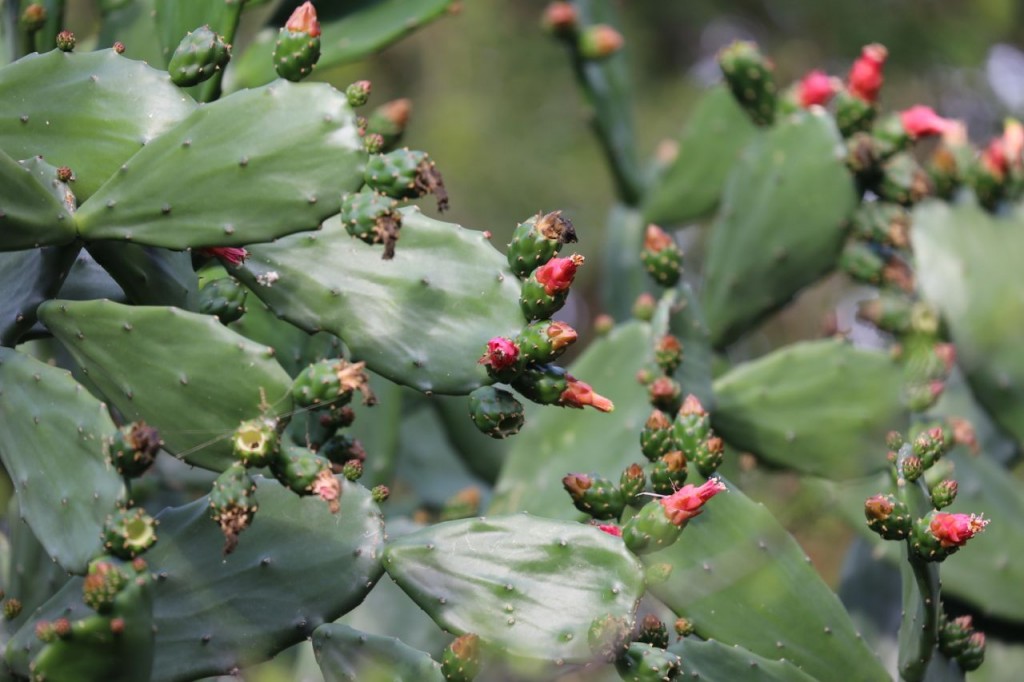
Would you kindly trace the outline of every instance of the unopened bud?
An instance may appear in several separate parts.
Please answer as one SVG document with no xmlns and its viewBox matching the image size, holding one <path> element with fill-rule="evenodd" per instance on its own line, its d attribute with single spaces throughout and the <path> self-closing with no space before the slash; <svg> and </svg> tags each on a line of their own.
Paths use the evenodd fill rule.
<svg viewBox="0 0 1024 682">
<path fill-rule="evenodd" d="M 600 24 L 588 27 L 580 34 L 577 45 L 580 56 L 586 59 L 596 60 L 608 58 L 618 52 L 624 46 L 624 39 L 620 32 L 608 25 Z"/>
</svg>

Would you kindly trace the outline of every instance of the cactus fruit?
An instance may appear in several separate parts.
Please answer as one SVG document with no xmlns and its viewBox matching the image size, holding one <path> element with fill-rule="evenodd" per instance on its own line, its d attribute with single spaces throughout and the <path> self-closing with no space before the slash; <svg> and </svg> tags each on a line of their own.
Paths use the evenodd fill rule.
<svg viewBox="0 0 1024 682">
<path fill-rule="evenodd" d="M 130 478 L 141 476 L 153 464 L 162 444 L 158 431 L 140 420 L 118 430 L 108 447 L 109 455 L 112 463 L 120 475 Z"/>
<path fill-rule="evenodd" d="M 661 410 L 667 413 L 674 413 L 679 407 L 682 397 L 682 388 L 678 381 L 671 377 L 665 376 L 659 376 L 650 383 L 648 387 L 649 399 L 651 403 L 656 409 Z"/>
<path fill-rule="evenodd" d="M 985 529 L 990 521 L 979 515 L 932 511 L 914 523 L 911 533 L 910 544 L 916 554 L 927 561 L 940 562 L 960 549 L 970 539 Z"/>
<path fill-rule="evenodd" d="M 215 315 L 223 324 L 229 324 L 241 318 L 246 312 L 245 302 L 249 291 L 231 276 L 209 280 L 200 290 L 199 301 L 199 311 L 208 315 Z"/>
<path fill-rule="evenodd" d="M 626 504 L 622 491 L 612 481 L 596 475 L 578 474 L 568 474 L 563 479 L 563 486 L 572 500 L 575 507 L 595 519 L 601 520 L 614 519 L 620 516 Z"/>
<path fill-rule="evenodd" d="M 523 358 L 526 363 L 546 364 L 555 360 L 563 354 L 567 348 L 577 340 L 577 332 L 567 324 L 563 322 L 547 320 L 541 320 L 528 324 L 516 338 L 516 344 Z"/>
<path fill-rule="evenodd" d="M 279 439 L 275 420 L 258 418 L 241 423 L 234 433 L 232 442 L 235 457 L 247 468 L 259 468 L 268 466 L 277 454 L 279 446 Z"/>
<path fill-rule="evenodd" d="M 442 177 L 434 163 L 425 152 L 403 148 L 388 153 L 372 156 L 365 167 L 364 180 L 370 189 L 396 199 L 418 198 L 433 193 L 437 200 L 438 212 L 448 209 L 448 198 Z"/>
<path fill-rule="evenodd" d="M 663 621 L 654 614 L 647 614 L 639 623 L 638 631 L 634 641 L 645 643 L 661 649 L 666 649 L 669 645 L 669 636 L 668 629 Z"/>
<path fill-rule="evenodd" d="M 556 256 L 564 244 L 577 242 L 577 237 L 572 222 L 563 216 L 561 211 L 554 211 L 546 214 L 539 213 L 518 224 L 508 245 L 507 256 L 509 266 L 518 277 L 525 279 L 538 267 L 546 263 Z"/>
<path fill-rule="evenodd" d="M 484 365 L 489 376 L 496 381 L 507 383 L 512 382 L 522 371 L 527 362 L 520 350 L 519 344 L 507 338 L 501 337 L 494 337 L 487 342 L 487 349 L 478 361 L 480 365 Z"/>
<path fill-rule="evenodd" d="M 278 479 L 283 484 L 294 492 L 300 495 L 309 495 L 314 493 L 314 485 L 320 476 L 321 472 L 331 470 L 330 462 L 307 448 L 296 446 L 287 446 L 282 448 L 271 464 L 272 469 Z"/>
<path fill-rule="evenodd" d="M 667 334 L 658 339 L 655 345 L 655 361 L 665 374 L 672 375 L 675 371 L 683 362 L 683 348 L 681 343 L 678 338 L 670 334 Z"/>
<path fill-rule="evenodd" d="M 363 395 L 363 404 L 372 404 L 375 400 L 373 393 L 369 386 L 369 381 L 364 362 L 351 363 L 344 359 L 334 359 L 321 361 L 310 365 L 297 376 L 292 387 L 292 395 L 297 405 L 307 407 L 330 403 L 337 406 L 346 405 L 357 391 Z"/>
<path fill-rule="evenodd" d="M 616 669 L 621 679 L 625 682 L 660 682 L 681 679 L 681 667 L 682 661 L 679 656 L 664 649 L 644 642 L 634 642 L 629 647 L 626 653 L 614 662 Z"/>
<path fill-rule="evenodd" d="M 227 65 L 231 55 L 231 46 L 208 26 L 202 26 L 188 33 L 181 41 L 172 55 L 167 68 L 173 83 L 181 87 L 193 86 L 208 80 Z"/>
<path fill-rule="evenodd" d="M 645 457 L 652 462 L 676 448 L 673 438 L 673 427 L 672 422 L 664 412 L 654 409 L 648 418 L 641 432 L 640 439 L 641 449 Z"/>
<path fill-rule="evenodd" d="M 620 476 L 619 489 L 624 501 L 628 505 L 632 505 L 638 502 L 640 494 L 644 491 L 646 483 L 646 476 L 642 465 L 634 463 L 627 467 Z"/>
<path fill-rule="evenodd" d="M 650 475 L 651 483 L 653 492 L 659 495 L 671 495 L 682 487 L 687 477 L 687 457 L 680 451 L 676 450 L 667 453 L 654 462 Z"/>
<path fill-rule="evenodd" d="M 886 161 L 882 169 L 882 178 L 877 188 L 879 194 L 883 199 L 907 206 L 917 203 L 933 193 L 934 189 L 929 175 L 909 153 L 904 152 L 896 154 Z"/>
<path fill-rule="evenodd" d="M 387 102 L 373 110 L 367 118 L 366 129 L 366 135 L 381 135 L 383 143 L 382 151 L 386 152 L 393 150 L 403 137 L 411 112 L 411 100 L 403 98 Z"/>
<path fill-rule="evenodd" d="M 761 126 L 771 126 L 775 120 L 777 88 L 774 79 L 774 65 L 761 54 L 755 43 L 742 41 L 737 41 L 719 51 L 718 62 L 726 81 L 737 100 L 754 123 Z"/>
<path fill-rule="evenodd" d="M 56 37 L 56 46 L 58 50 L 65 53 L 72 52 L 76 45 L 76 38 L 73 32 L 66 30 L 61 30 Z"/>
<path fill-rule="evenodd" d="M 350 105 L 354 108 L 363 106 L 368 102 L 372 87 L 372 83 L 367 80 L 360 80 L 349 85 L 344 91 Z"/>
<path fill-rule="evenodd" d="M 646 228 L 641 259 L 645 269 L 655 282 L 664 287 L 674 287 L 678 281 L 681 274 L 683 253 L 671 236 L 657 225 L 651 224 Z"/>
<path fill-rule="evenodd" d="M 864 509 L 868 527 L 883 538 L 887 540 L 902 540 L 909 536 L 912 522 L 907 505 L 892 495 L 876 495 L 866 500 Z"/>
<path fill-rule="evenodd" d="M 321 53 L 320 26 L 313 3 L 307 1 L 295 9 L 283 28 L 281 28 L 275 45 L 273 58 L 276 71 L 281 78 L 297 82 L 309 75 L 319 59 Z"/>
<path fill-rule="evenodd" d="M 469 396 L 469 414 L 475 426 L 483 433 L 493 438 L 502 439 L 517 434 L 522 427 L 525 418 L 523 406 L 507 391 L 488 386 L 475 389 Z"/>
<path fill-rule="evenodd" d="M 104 546 L 107 552 L 114 556 L 124 560 L 133 559 L 151 547 L 157 542 L 156 521 L 151 517 L 140 507 L 117 509 L 108 519 L 104 527 Z"/>
<path fill-rule="evenodd" d="M 689 483 L 670 495 L 662 497 L 647 505 L 628 521 L 623 528 L 622 538 L 628 548 L 634 553 L 640 555 L 657 551 L 669 546 L 677 540 L 687 522 L 702 512 L 703 505 L 715 495 L 727 489 L 720 479 L 709 479 L 698 487 Z"/>
<path fill-rule="evenodd" d="M 105 557 L 100 557 L 89 564 L 88 571 L 82 584 L 82 594 L 83 600 L 88 607 L 101 614 L 109 612 L 118 593 L 127 585 L 129 578 L 124 570 L 116 563 Z"/>
<path fill-rule="evenodd" d="M 455 639 L 445 650 L 441 658 L 441 670 L 445 680 L 449 682 L 473 682 L 481 667 L 479 637 L 474 634 L 465 634 Z"/>
<path fill-rule="evenodd" d="M 227 555 L 233 552 L 237 546 L 240 533 L 250 525 L 258 509 L 253 497 L 256 490 L 255 484 L 242 464 L 238 463 L 228 468 L 214 481 L 209 497 L 209 515 L 220 527 L 225 539 L 223 553 Z"/>
<path fill-rule="evenodd" d="M 368 244 L 384 244 L 383 258 L 387 260 L 393 258 L 402 222 L 401 215 L 398 211 L 398 202 L 382 194 L 374 192 L 347 193 L 343 198 L 341 206 L 341 221 L 348 233 Z"/>
<path fill-rule="evenodd" d="M 566 258 L 555 257 L 534 270 L 522 284 L 520 303 L 522 311 L 529 321 L 548 318 L 564 305 L 577 270 L 584 262 L 583 256 L 576 254 Z"/>
<path fill-rule="evenodd" d="M 612 401 L 594 392 L 590 386 L 570 375 L 562 368 L 550 365 L 528 366 L 512 384 L 514 388 L 529 400 L 544 405 L 556 404 L 561 406 L 581 409 L 585 406 L 591 406 L 602 412 L 611 412 L 614 408 Z"/>
<path fill-rule="evenodd" d="M 930 494 L 933 506 L 937 509 L 942 509 L 951 505 L 955 501 L 958 490 L 958 486 L 957 481 L 950 479 L 944 479 L 931 487 Z"/>
</svg>

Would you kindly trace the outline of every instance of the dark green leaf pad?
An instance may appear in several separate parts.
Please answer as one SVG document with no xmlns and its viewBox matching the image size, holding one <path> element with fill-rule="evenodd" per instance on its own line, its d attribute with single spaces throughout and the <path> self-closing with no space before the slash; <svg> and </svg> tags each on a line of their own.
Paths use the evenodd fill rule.
<svg viewBox="0 0 1024 682">
<path fill-rule="evenodd" d="M 217 525 L 208 518 L 209 500 L 205 497 L 186 506 L 167 510 L 159 516 L 161 540 L 145 556 L 154 576 L 154 620 L 157 636 L 152 682 L 182 682 L 218 675 L 268 659 L 282 650 L 309 637 L 321 624 L 333 621 L 359 604 L 381 575 L 380 555 L 383 543 L 383 521 L 366 488 L 342 481 L 341 510 L 332 515 L 323 501 L 315 497 L 300 498 L 271 480 L 257 478 L 259 513 L 231 555 L 222 556 L 223 537 Z M 28 662 L 39 648 L 31 621 L 17 633 L 8 649 L 7 662 L 17 673 L 26 674 Z M 54 619 L 72 605 L 74 615 L 81 618 L 81 580 L 74 579 L 40 610 L 38 618 Z"/>
<path fill-rule="evenodd" d="M 52 558 L 69 572 L 84 573 L 87 563 L 101 549 L 101 534 L 106 516 L 113 511 L 124 492 L 121 479 L 106 459 L 104 440 L 113 438 L 116 429 L 104 405 L 73 380 L 69 372 L 40 362 L 12 349 L 0 348 L 0 411 L 5 425 L 0 431 L 0 458 L 13 483 L 23 517 Z"/>
<path fill-rule="evenodd" d="M 870 682 L 889 679 L 886 671 L 863 642 L 840 601 L 818 575 L 797 543 L 763 506 L 747 498 L 735 486 L 727 483 L 728 493 L 719 495 L 704 513 L 690 521 L 679 539 L 671 547 L 642 557 L 650 577 L 657 575 L 661 580 L 650 580 L 649 591 L 677 614 L 690 620 L 701 637 L 743 646 L 752 652 L 772 660 L 786 659 L 817 680 L 833 679 L 836 670 L 843 670 L 843 680 Z"/>
<path fill-rule="evenodd" d="M 274 415 L 291 411 L 290 378 L 273 358 L 273 350 L 249 340 L 222 325 L 214 317 L 182 311 L 178 308 L 127 306 L 106 301 L 49 301 L 40 307 L 40 318 L 69 350 L 88 375 L 129 421 L 143 420 L 158 429 L 168 451 L 194 465 L 219 471 L 233 463 L 231 436 L 242 421 L 260 416 L 264 411 Z"/>
<path fill-rule="evenodd" d="M 198 309 L 198 284 L 189 253 L 122 242 L 95 242 L 87 245 L 87 251 L 121 287 L 130 302 L 139 305 L 158 305 L 173 306 L 193 311 Z"/>
<path fill-rule="evenodd" d="M 904 373 L 888 354 L 854 347 L 842 341 L 823 340 L 793 344 L 756 360 L 741 364 L 717 380 L 714 385 L 716 401 L 712 416 L 713 427 L 730 445 L 753 453 L 773 465 L 834 479 L 845 479 L 867 475 L 886 466 L 884 459 L 877 456 L 878 445 L 890 430 L 904 431 L 909 425 L 909 413 L 902 403 Z"/>
<path fill-rule="evenodd" d="M 484 234 L 426 217 L 416 209 L 404 210 L 402 238 L 391 261 L 381 260 L 381 248 L 369 246 L 347 235 L 336 220 L 329 220 L 319 234 L 294 236 L 250 249 L 250 258 L 233 273 L 281 317 L 311 333 L 324 330 L 341 337 L 356 359 L 366 362 L 369 369 L 396 382 L 428 393 L 465 394 L 492 381 L 478 361 L 490 338 L 498 336 L 514 337 L 526 323 L 519 306 L 519 280 L 510 272 L 504 256 L 490 245 Z"/>
<path fill-rule="evenodd" d="M 393 681 L 444 682 L 445 678 L 438 663 L 426 653 L 413 648 L 395 638 L 366 633 L 343 624 L 332 623 L 319 626 L 313 633 L 313 649 L 325 682 L 388 682 Z"/>
<path fill-rule="evenodd" d="M 293 84 L 282 81 L 255 90 L 240 92 L 198 109 L 187 118 L 137 153 L 92 199 L 82 204 L 77 215 L 79 230 L 86 239 L 118 239 L 175 249 L 239 245 L 271 240 L 298 231 L 316 229 L 322 220 L 339 211 L 339 193 L 358 190 L 362 183 L 362 168 L 366 158 L 351 109 L 344 94 L 325 84 Z"/>
<path fill-rule="evenodd" d="M 171 83 L 166 73 L 116 54 L 113 50 L 67 53 L 53 50 L 47 53 L 29 55 L 0 71 L 0 148 L 16 159 L 43 156 L 51 165 L 71 167 L 75 174 L 74 191 L 80 202 L 84 201 L 114 174 L 122 164 L 144 146 L 173 127 L 196 108 L 194 101 Z M 162 168 L 152 179 L 165 181 L 171 176 Z"/>
<path fill-rule="evenodd" d="M 693 637 L 686 637 L 669 647 L 669 650 L 682 658 L 683 679 L 694 679 L 727 682 L 731 680 L 741 680 L 745 682 L 815 682 L 815 679 L 787 661 L 770 659 L 755 654 L 737 644 L 730 646 L 714 640 L 703 640 Z"/>
<path fill-rule="evenodd" d="M 683 223 L 703 217 L 718 205 L 726 179 L 743 149 L 754 136 L 756 128 L 724 85 L 706 92 L 691 112 L 677 142 L 678 146 L 675 158 L 657 179 L 645 196 L 642 214 L 646 222 L 663 223 Z"/>
<path fill-rule="evenodd" d="M 833 268 L 842 246 L 846 221 L 856 204 L 853 178 L 844 166 L 842 145 L 833 121 L 825 113 L 804 112 L 782 121 L 755 139 L 746 148 L 727 179 L 719 212 L 712 229 L 708 250 L 703 300 L 715 348 L 728 345 L 768 314 L 784 305 L 799 291 Z"/>
<path fill-rule="evenodd" d="M 320 70 L 361 59 L 381 49 L 445 14 L 455 0 L 375 0 L 371 2 L 346 3 L 330 3 L 317 9 L 321 27 L 321 55 L 317 65 Z M 235 64 L 237 88 L 263 85 L 277 77 L 270 56 L 279 32 L 275 29 L 262 31 Z"/>
<path fill-rule="evenodd" d="M 57 247 L 47 247 L 22 251 L 0 253 L 0 291 L 4 292 L 0 299 L 0 345 L 14 346 L 24 333 L 32 327 L 36 320 L 36 310 L 39 304 L 58 293 L 80 250 L 76 244 Z"/>
<path fill-rule="evenodd" d="M 390 576 L 443 628 L 457 634 L 476 633 L 485 647 L 497 648 L 514 657 L 536 661 L 582 663 L 592 659 L 586 636 L 593 620 L 608 615 L 631 620 L 643 591 L 643 570 L 621 540 L 591 526 L 524 515 L 461 520 L 442 523 L 390 541 L 384 551 L 384 565 Z"/>
<path fill-rule="evenodd" d="M 651 411 L 646 388 L 635 380 L 635 374 L 651 362 L 654 341 L 649 323 L 633 322 L 617 326 L 609 335 L 594 342 L 570 368 L 571 373 L 590 382 L 615 403 L 617 409 L 608 414 L 590 410 L 556 410 L 527 405 L 526 429 L 515 438 L 496 486 L 490 513 L 507 513 L 522 511 L 555 518 L 572 519 L 582 518 L 560 483 L 568 471 L 617 472 L 640 457 L 638 435 Z"/>
<path fill-rule="evenodd" d="M 55 175 L 49 178 L 33 171 L 33 162 L 19 163 L 0 148 L 0 186 L 4 187 L 0 198 L 0 252 L 34 248 L 41 246 L 66 244 L 74 240 L 75 232 L 71 211 L 74 207 L 74 196 L 70 197 L 70 207 L 55 194 L 48 184 L 66 185 L 58 182 Z"/>
<path fill-rule="evenodd" d="M 1024 443 L 1024 357 L 1020 350 L 1021 332 L 1024 327 L 1024 271 L 1020 266 L 1024 251 L 1024 215 L 1018 211 L 995 218 L 974 204 L 951 205 L 938 201 L 926 201 L 914 209 L 912 241 L 916 257 L 919 286 L 924 297 L 941 311 L 957 351 L 957 363 L 964 371 L 974 394 L 999 425 L 1015 437 L 1018 443 Z"/>
</svg>

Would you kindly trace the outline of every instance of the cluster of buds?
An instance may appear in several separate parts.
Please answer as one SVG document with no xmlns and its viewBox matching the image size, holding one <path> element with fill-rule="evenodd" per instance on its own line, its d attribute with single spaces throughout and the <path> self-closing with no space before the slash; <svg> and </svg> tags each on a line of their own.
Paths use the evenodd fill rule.
<svg viewBox="0 0 1024 682">
<path fill-rule="evenodd" d="M 932 485 L 929 491 L 932 510 L 915 520 L 910 513 L 908 504 L 902 497 L 908 486 L 913 486 L 939 459 L 953 444 L 952 428 L 934 426 L 924 430 L 910 442 L 906 442 L 900 433 L 892 432 L 886 440 L 890 450 L 888 458 L 895 465 L 899 483 L 899 495 L 875 495 L 865 502 L 865 514 L 869 528 L 886 540 L 907 540 L 910 547 L 917 556 L 927 561 L 940 562 L 957 551 L 973 537 L 984 530 L 989 521 L 981 515 L 939 511 L 954 503 L 958 489 L 957 481 L 945 478 Z"/>
</svg>

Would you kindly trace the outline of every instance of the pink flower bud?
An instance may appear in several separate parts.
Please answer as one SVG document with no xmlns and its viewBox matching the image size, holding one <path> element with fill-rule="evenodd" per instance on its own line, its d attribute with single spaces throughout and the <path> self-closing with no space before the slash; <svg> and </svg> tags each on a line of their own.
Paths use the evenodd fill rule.
<svg viewBox="0 0 1024 682">
<path fill-rule="evenodd" d="M 570 326 L 564 322 L 554 321 L 547 327 L 546 334 L 554 351 L 560 350 L 574 343 L 577 339 L 577 332 Z"/>
<path fill-rule="evenodd" d="M 1000 137 L 992 140 L 981 154 L 980 163 L 985 170 L 998 180 L 1002 181 L 1009 168 L 1009 164 L 1004 143 Z"/>
<path fill-rule="evenodd" d="M 674 240 L 667 232 L 657 225 L 651 224 L 647 226 L 645 233 L 644 249 L 654 253 L 659 253 L 665 249 L 675 246 Z"/>
<path fill-rule="evenodd" d="M 567 258 L 554 258 L 538 268 L 534 273 L 538 283 L 544 285 L 545 291 L 549 296 L 568 290 L 574 279 L 578 267 L 584 263 L 584 257 L 576 253 Z"/>
<path fill-rule="evenodd" d="M 503 370 L 515 364 L 518 360 L 520 352 L 519 347 L 512 341 L 503 337 L 494 337 L 487 343 L 487 350 L 478 363 L 491 367 L 495 370 Z"/>
<path fill-rule="evenodd" d="M 707 413 L 700 401 L 694 394 L 688 394 L 679 410 L 679 414 L 683 416 L 695 415 L 700 416 L 705 416 Z"/>
<path fill-rule="evenodd" d="M 611 412 L 615 408 L 611 400 L 598 394 L 587 384 L 574 378 L 570 375 L 567 375 L 568 386 L 562 393 L 560 397 L 560 405 L 582 409 L 585 406 L 589 405 L 602 412 Z"/>
<path fill-rule="evenodd" d="M 201 253 L 210 257 L 215 257 L 225 261 L 232 265 L 239 265 L 248 257 L 248 253 L 245 248 L 237 247 L 209 247 L 201 249 Z"/>
<path fill-rule="evenodd" d="M 622 537 L 622 532 L 621 528 L 613 524 L 601 524 L 597 526 L 600 530 L 616 537 Z"/>
<path fill-rule="evenodd" d="M 557 1 L 550 4 L 545 8 L 542 19 L 542 25 L 545 29 L 554 33 L 567 33 L 573 31 L 577 28 L 578 18 L 576 10 L 570 2 Z"/>
<path fill-rule="evenodd" d="M 623 47 L 624 41 L 622 34 L 613 27 L 603 24 L 598 24 L 589 27 L 584 30 L 579 39 L 578 48 L 580 55 L 586 59 L 604 59 L 616 53 Z"/>
<path fill-rule="evenodd" d="M 848 88 L 852 94 L 870 103 L 875 103 L 884 80 L 882 71 L 887 57 L 887 49 L 879 44 L 871 44 L 864 47 L 860 56 L 852 66 L 848 78 Z"/>
<path fill-rule="evenodd" d="M 294 32 L 307 34 L 311 37 L 317 37 L 321 35 L 320 25 L 318 21 L 316 11 L 312 3 L 308 1 L 296 8 L 286 23 L 284 28 Z"/>
<path fill-rule="evenodd" d="M 805 108 L 815 105 L 824 105 L 828 103 L 838 90 L 840 85 L 835 78 L 820 70 L 813 70 L 804 76 L 798 86 L 797 94 L 800 105 Z"/>
<path fill-rule="evenodd" d="M 901 122 L 907 134 L 913 139 L 928 136 L 935 136 L 942 135 L 952 122 L 940 116 L 930 107 L 922 105 L 916 105 L 900 113 Z"/>
<path fill-rule="evenodd" d="M 659 500 L 670 522 L 677 526 L 681 526 L 690 519 L 700 514 L 705 503 L 715 495 L 726 490 L 726 486 L 717 477 L 707 481 L 698 487 L 691 484 L 685 485 L 676 492 Z"/>
<path fill-rule="evenodd" d="M 934 537 L 939 540 L 942 547 L 946 548 L 963 546 L 972 537 L 983 530 L 990 522 L 979 515 L 941 512 L 936 512 L 933 516 L 928 529 Z"/>
</svg>

